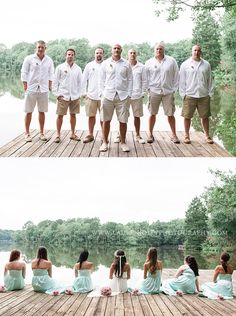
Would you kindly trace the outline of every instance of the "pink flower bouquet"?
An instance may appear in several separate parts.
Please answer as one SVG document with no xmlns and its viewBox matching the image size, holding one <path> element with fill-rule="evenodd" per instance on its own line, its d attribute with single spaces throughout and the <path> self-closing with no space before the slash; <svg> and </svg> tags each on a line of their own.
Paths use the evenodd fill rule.
<svg viewBox="0 0 236 316">
<path fill-rule="evenodd" d="M 57 296 L 61 293 L 57 290 L 54 290 L 52 293 L 53 296 Z"/>
<path fill-rule="evenodd" d="M 66 289 L 65 292 L 65 294 L 70 295 L 74 294 L 73 293 L 72 289 Z"/>
<path fill-rule="evenodd" d="M 110 296 L 112 293 L 112 291 L 110 287 L 102 287 L 100 291 L 101 295 L 104 296 Z"/>
<path fill-rule="evenodd" d="M 139 289 L 133 289 L 131 293 L 133 295 L 137 296 L 141 294 L 139 291 Z"/>
</svg>

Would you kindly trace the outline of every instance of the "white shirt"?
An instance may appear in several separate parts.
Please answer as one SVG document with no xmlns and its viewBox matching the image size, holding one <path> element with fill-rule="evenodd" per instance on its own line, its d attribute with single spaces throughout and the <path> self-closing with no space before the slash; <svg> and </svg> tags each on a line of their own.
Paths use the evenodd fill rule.
<svg viewBox="0 0 236 316">
<path fill-rule="evenodd" d="M 131 65 L 133 76 L 133 88 L 131 98 L 132 100 L 138 99 L 144 95 L 147 89 L 147 79 L 145 67 L 142 63 L 138 62 L 134 65 L 131 64 Z"/>
<path fill-rule="evenodd" d="M 115 61 L 110 57 L 102 63 L 99 79 L 99 94 L 110 100 L 113 100 L 117 92 L 120 100 L 124 100 L 128 97 L 131 97 L 132 93 L 133 80 L 132 69 L 128 61 L 122 58 L 117 61 Z"/>
<path fill-rule="evenodd" d="M 183 62 L 180 68 L 180 73 L 179 92 L 182 98 L 186 95 L 198 98 L 208 96 L 212 96 L 213 92 L 213 88 L 211 70 L 210 64 L 206 60 L 202 59 L 198 62 L 194 61 L 191 57 L 184 62 Z"/>
<path fill-rule="evenodd" d="M 179 75 L 179 71 L 178 66 L 176 60 L 172 57 L 165 55 L 162 61 L 158 61 L 158 59 L 154 57 L 146 61 L 145 65 L 147 73 L 148 83 L 148 88 L 153 93 L 166 95 L 174 92 L 178 89 Z"/>
<path fill-rule="evenodd" d="M 63 99 L 67 101 L 71 100 L 75 100 L 79 98 L 81 95 L 82 75 L 82 71 L 80 67 L 76 64 L 74 62 L 72 66 L 70 66 L 66 61 L 65 63 L 58 65 L 55 72 L 52 88 L 53 94 L 57 96 L 63 96 Z"/>
<path fill-rule="evenodd" d="M 34 54 L 27 56 L 24 60 L 21 70 L 21 81 L 26 82 L 27 82 L 27 91 L 35 92 L 37 91 L 44 92 L 48 92 L 49 90 L 49 81 L 53 80 L 54 67 L 52 59 L 49 56 L 45 55 L 42 60 L 36 55 L 38 54 Z"/>
<path fill-rule="evenodd" d="M 82 87 L 82 91 L 81 95 L 86 95 L 91 99 L 96 100 L 100 100 L 99 93 L 99 87 L 98 83 L 99 77 L 99 72 L 101 68 L 102 63 L 99 63 L 94 60 L 95 61 L 92 61 L 86 65 L 84 70 L 83 73 Z"/>
</svg>

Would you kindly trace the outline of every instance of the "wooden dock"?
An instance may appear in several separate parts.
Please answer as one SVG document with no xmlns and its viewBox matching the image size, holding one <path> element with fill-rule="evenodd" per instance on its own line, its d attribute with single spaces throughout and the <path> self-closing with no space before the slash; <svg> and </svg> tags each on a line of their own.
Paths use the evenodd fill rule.
<svg viewBox="0 0 236 316">
<path fill-rule="evenodd" d="M 108 157 L 191 157 L 232 157 L 232 155 L 216 143 L 212 144 L 207 144 L 205 141 L 203 132 L 191 132 L 191 144 L 184 144 L 183 141 L 184 135 L 182 131 L 177 133 L 181 143 L 177 144 L 172 143 L 170 139 L 170 132 L 154 132 L 155 141 L 151 144 L 139 144 L 135 139 L 135 133 L 131 131 L 127 131 L 127 143 L 131 151 L 127 153 L 122 152 L 119 144 L 113 142 L 118 132 L 110 132 L 109 149 L 107 152 L 99 152 L 99 148 L 101 144 L 101 131 L 95 133 L 95 139 L 92 143 L 84 144 L 82 140 L 78 142 L 69 139 L 70 133 L 71 132 L 63 130 L 61 137 L 61 141 L 59 144 L 53 143 L 57 133 L 52 130 L 48 130 L 45 134 L 49 140 L 46 143 L 39 140 L 39 130 L 33 130 L 31 134 L 33 139 L 32 142 L 26 143 L 24 139 L 24 134 L 22 134 L 7 144 L 0 148 L 0 157 Z M 77 135 L 82 139 L 86 136 L 87 132 L 78 130 Z M 146 132 L 142 132 L 141 136 L 146 140 L 148 136 Z"/>
<path fill-rule="evenodd" d="M 0 315 L 8 316 L 12 315 L 23 316 L 41 315 L 45 316 L 68 315 L 72 316 L 77 315 L 94 316 L 92 315 L 105 316 L 145 316 L 172 316 L 191 315 L 198 316 L 202 315 L 207 316 L 236 316 L 236 297 L 232 300 L 212 300 L 205 298 L 198 297 L 197 295 L 183 295 L 183 297 L 169 296 L 163 294 L 151 295 L 143 295 L 135 296 L 129 293 L 121 294 L 110 297 L 89 297 L 85 294 L 78 294 L 70 295 L 62 294 L 58 296 L 53 296 L 40 293 L 35 293 L 28 284 L 24 290 L 2 293 L 0 293 Z M 200 283 L 211 280 L 213 273 L 211 270 L 200 270 Z M 166 269 L 163 272 L 163 279 L 173 276 L 175 271 Z M 236 277 L 233 277 L 234 294 L 236 287 Z"/>
</svg>

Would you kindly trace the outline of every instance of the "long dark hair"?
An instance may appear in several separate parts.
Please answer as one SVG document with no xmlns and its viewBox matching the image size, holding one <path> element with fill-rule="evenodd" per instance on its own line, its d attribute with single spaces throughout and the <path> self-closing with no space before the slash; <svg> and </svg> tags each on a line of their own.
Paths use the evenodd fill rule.
<svg viewBox="0 0 236 316">
<path fill-rule="evenodd" d="M 42 259 L 47 260 L 48 260 L 47 253 L 47 248 L 42 246 L 40 247 L 39 247 L 37 252 L 37 256 L 38 262 L 37 260 L 37 265 L 39 265 L 39 264 Z"/>
<path fill-rule="evenodd" d="M 186 255 L 185 260 L 189 266 L 193 271 L 195 276 L 199 276 L 198 265 L 196 260 L 195 257 L 191 256 L 187 256 Z"/>
<path fill-rule="evenodd" d="M 117 250 L 114 254 L 115 258 L 114 260 L 115 270 L 115 274 L 118 278 L 122 278 L 123 274 L 124 267 L 127 260 L 126 261 L 126 257 L 124 251 L 120 249 L 121 250 Z"/>
<path fill-rule="evenodd" d="M 155 247 L 151 247 L 151 249 L 150 247 L 147 253 L 147 259 L 150 264 L 150 267 L 149 267 L 151 274 L 154 274 L 157 269 L 157 249 Z"/>
<path fill-rule="evenodd" d="M 229 261 L 230 257 L 230 256 L 227 252 L 223 252 L 221 255 L 221 264 L 223 268 L 226 273 L 228 272 L 227 267 L 227 262 Z"/>
<path fill-rule="evenodd" d="M 82 263 L 88 259 L 89 253 L 87 250 L 83 250 L 80 254 L 79 258 L 77 262 L 78 264 L 79 262 L 79 267 L 81 270 L 82 264 Z"/>
<path fill-rule="evenodd" d="M 20 251 L 16 249 L 15 249 L 11 251 L 10 255 L 9 262 L 12 262 L 18 259 L 19 259 L 20 255 Z"/>
</svg>

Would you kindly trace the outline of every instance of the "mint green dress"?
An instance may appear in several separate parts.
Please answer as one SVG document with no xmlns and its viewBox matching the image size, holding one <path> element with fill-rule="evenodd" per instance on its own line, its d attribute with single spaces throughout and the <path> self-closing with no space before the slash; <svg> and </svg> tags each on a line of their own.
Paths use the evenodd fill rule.
<svg viewBox="0 0 236 316">
<path fill-rule="evenodd" d="M 22 275 L 22 270 L 8 270 L 8 275 L 7 273 L 4 277 L 4 283 L 7 290 L 10 291 L 23 289 L 25 285 L 24 279 Z"/>
<path fill-rule="evenodd" d="M 233 299 L 233 292 L 232 279 L 232 275 L 230 274 L 219 274 L 217 278 L 217 282 L 207 282 L 202 285 L 203 295 L 211 299 L 217 299 L 219 295 L 225 299 Z"/>
<path fill-rule="evenodd" d="M 47 269 L 33 269 L 33 275 L 32 282 L 32 286 L 35 292 L 41 292 L 49 294 L 52 294 L 53 291 L 56 290 L 56 286 L 55 282 L 48 274 L 48 273 Z"/>
<path fill-rule="evenodd" d="M 143 294 L 156 294 L 160 293 L 161 279 L 161 270 L 156 270 L 154 274 L 151 274 L 150 271 L 148 271 L 147 278 L 142 281 L 141 286 L 139 291 Z"/>
<path fill-rule="evenodd" d="M 165 280 L 162 282 L 161 291 L 169 295 L 176 295 L 176 291 L 180 290 L 184 293 L 189 294 L 194 294 L 196 290 L 196 285 L 195 280 L 196 282 L 196 277 L 193 271 L 190 267 L 187 267 L 179 277 Z"/>
<path fill-rule="evenodd" d="M 89 292 L 93 290 L 93 286 L 91 276 L 91 270 L 87 269 L 81 269 L 79 270 L 78 271 L 78 277 L 76 277 L 73 283 L 73 291 L 76 292 L 81 293 L 85 293 Z"/>
</svg>

